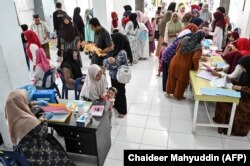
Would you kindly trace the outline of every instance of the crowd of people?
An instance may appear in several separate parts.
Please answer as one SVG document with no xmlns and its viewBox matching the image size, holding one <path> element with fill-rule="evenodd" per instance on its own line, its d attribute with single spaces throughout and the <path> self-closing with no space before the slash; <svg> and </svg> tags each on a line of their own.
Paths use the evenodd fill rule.
<svg viewBox="0 0 250 166">
<path fill-rule="evenodd" d="M 162 88 L 167 98 L 172 96 L 179 100 L 185 99 L 184 93 L 189 81 L 189 70 L 198 70 L 199 66 L 199 61 L 207 61 L 207 57 L 202 54 L 202 46 L 201 41 L 205 39 L 211 39 L 217 47 L 217 53 L 224 59 L 227 64 L 221 68 L 216 68 L 211 74 L 220 77 L 226 77 L 234 83 L 233 89 L 241 92 L 242 96 L 237 107 L 232 131 L 232 135 L 243 136 L 247 135 L 250 128 L 249 116 L 250 100 L 250 43 L 249 39 L 240 37 L 239 29 L 232 30 L 232 27 L 223 7 L 218 7 L 216 12 L 212 13 L 209 9 L 208 4 L 192 5 L 190 9 L 183 3 L 178 4 L 171 2 L 166 9 L 165 6 L 158 7 L 154 18 L 150 18 L 145 14 L 140 11 L 134 11 L 130 5 L 125 5 L 123 16 L 119 19 L 117 13 L 114 11 L 110 13 L 111 19 L 111 33 L 101 25 L 98 19 L 94 17 L 93 10 L 88 8 L 85 12 L 86 18 L 84 22 L 80 14 L 81 10 L 80 7 L 75 7 L 73 19 L 62 9 L 62 5 L 59 1 L 56 5 L 56 10 L 53 14 L 54 30 L 57 36 L 58 60 L 58 66 L 52 63 L 49 47 L 49 29 L 45 22 L 40 19 L 38 14 L 33 15 L 34 21 L 29 29 L 27 25 L 21 25 L 23 31 L 22 36 L 27 63 L 30 73 L 31 82 L 37 87 L 41 89 L 43 78 L 46 72 L 50 70 L 54 73 L 60 68 L 66 85 L 68 89 L 74 89 L 74 81 L 79 78 L 83 78 L 82 67 L 82 61 L 80 52 L 87 44 L 92 43 L 107 56 L 99 56 L 94 52 L 91 53 L 91 60 L 86 77 L 77 89 L 80 93 L 80 99 L 88 101 L 101 100 L 109 100 L 105 94 L 111 90 L 115 93 L 111 95 L 112 105 L 119 113 L 119 118 L 123 118 L 127 113 L 126 84 L 120 83 L 116 77 L 118 70 L 121 65 L 135 65 L 141 60 L 146 60 L 151 56 L 156 55 L 159 59 L 158 76 L 162 73 Z M 47 148 L 51 148 L 58 152 L 56 155 L 60 156 L 58 161 L 51 161 L 63 165 L 74 165 L 62 148 L 58 144 L 46 131 L 46 125 L 37 120 L 30 110 L 29 103 L 27 96 L 21 89 L 11 92 L 7 100 L 5 112 L 13 144 L 27 147 L 24 152 L 30 162 L 36 165 L 43 165 L 49 162 L 52 157 L 56 158 L 55 154 L 46 154 L 48 161 L 31 160 L 32 156 L 30 149 L 34 146 L 38 146 L 36 142 L 31 141 L 31 137 L 37 137 L 46 138 L 46 141 L 40 141 Z M 227 103 L 221 103 L 216 105 L 216 110 L 214 121 L 218 123 L 228 123 L 230 111 L 232 106 Z M 111 87 L 107 84 L 106 70 L 110 71 Z M 46 82 L 46 87 L 50 86 L 53 75 Z M 219 128 L 219 133 L 226 133 L 226 130 Z M 26 126 L 25 119 L 32 125 Z M 17 110 L 17 114 L 13 114 L 13 108 Z M 20 121 L 14 125 L 13 120 Z M 224 70 L 225 74 L 217 73 Z M 18 130 L 21 126 L 25 130 Z"/>
</svg>

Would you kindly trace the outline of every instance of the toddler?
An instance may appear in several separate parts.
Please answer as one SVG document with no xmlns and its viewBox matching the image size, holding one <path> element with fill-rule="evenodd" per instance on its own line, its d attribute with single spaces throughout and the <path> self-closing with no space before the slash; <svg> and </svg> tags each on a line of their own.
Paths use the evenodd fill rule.
<svg viewBox="0 0 250 166">
<path fill-rule="evenodd" d="M 163 65 L 162 60 L 162 56 L 165 49 L 168 45 L 165 41 L 164 43 L 163 41 L 160 53 L 158 58 L 159 58 L 158 74 L 155 76 L 160 76 L 160 74 L 162 71 Z"/>
<path fill-rule="evenodd" d="M 115 97 L 117 93 L 117 89 L 113 87 L 111 87 L 107 90 L 108 91 L 104 93 L 102 98 L 104 99 L 102 100 L 106 100 L 105 101 L 110 103 L 109 111 L 109 115 L 110 121 L 111 122 L 113 108 L 115 100 Z"/>
</svg>

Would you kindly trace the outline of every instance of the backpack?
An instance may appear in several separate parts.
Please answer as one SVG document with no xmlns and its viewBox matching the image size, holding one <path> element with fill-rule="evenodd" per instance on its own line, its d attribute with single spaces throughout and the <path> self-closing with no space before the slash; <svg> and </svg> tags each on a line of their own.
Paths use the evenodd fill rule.
<svg viewBox="0 0 250 166">
<path fill-rule="evenodd" d="M 29 166 L 29 164 L 26 158 L 17 152 L 9 151 L 1 151 L 0 149 L 0 163 L 4 166 Z"/>
<path fill-rule="evenodd" d="M 126 65 L 122 65 L 118 68 L 117 77 L 117 81 L 120 83 L 125 84 L 130 82 L 131 78 L 131 69 Z"/>
</svg>

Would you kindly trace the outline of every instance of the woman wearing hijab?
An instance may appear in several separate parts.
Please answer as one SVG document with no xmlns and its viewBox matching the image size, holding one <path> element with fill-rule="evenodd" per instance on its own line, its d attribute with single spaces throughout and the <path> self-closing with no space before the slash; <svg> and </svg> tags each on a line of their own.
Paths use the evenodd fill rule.
<svg viewBox="0 0 250 166">
<path fill-rule="evenodd" d="M 138 23 L 136 19 L 137 18 L 137 14 L 135 13 L 131 13 L 131 15 L 129 15 L 129 20 L 130 20 L 126 25 L 125 30 L 125 34 L 128 38 L 130 43 L 131 51 L 132 49 L 133 59 L 133 63 L 137 63 L 139 59 L 138 45 L 137 38 L 139 32 L 139 28 L 140 28 Z"/>
<path fill-rule="evenodd" d="M 233 82 L 234 86 L 231 88 L 237 91 L 241 92 L 241 96 L 240 101 L 236 108 L 235 114 L 231 135 L 238 136 L 247 136 L 248 133 L 250 128 L 250 123 L 249 119 L 250 115 L 250 67 L 250 58 L 248 55 L 247 57 L 243 57 L 238 63 L 242 69 L 242 73 L 240 74 L 238 78 L 231 78 L 234 80 L 239 80 L 235 82 Z M 218 103 L 216 104 L 215 117 L 212 119 L 217 123 L 225 124 L 229 122 L 229 120 L 231 112 L 232 104 L 228 103 Z M 217 132 L 222 133 L 226 134 L 227 133 L 227 129 L 223 128 L 219 128 Z"/>
<path fill-rule="evenodd" d="M 150 53 L 149 46 L 149 39 L 150 37 L 153 41 L 155 39 L 153 38 L 152 38 L 154 34 L 153 29 L 151 26 L 149 19 L 149 18 L 140 11 L 136 11 L 138 23 L 139 23 L 139 32 L 137 33 L 145 33 L 146 36 L 145 40 L 138 40 L 139 58 L 144 60 L 149 58 Z"/>
<path fill-rule="evenodd" d="M 212 21 L 212 14 L 209 10 L 209 8 L 208 4 L 204 4 L 202 7 L 202 10 L 199 11 L 199 17 L 203 20 L 206 25 L 209 25 Z"/>
<path fill-rule="evenodd" d="M 159 57 L 160 49 L 161 51 L 162 43 L 164 42 L 165 28 L 168 21 L 170 21 L 172 15 L 172 11 L 170 11 L 168 10 L 164 15 L 160 23 L 159 28 L 159 38 L 156 51 L 156 56 Z M 171 6 L 173 6 L 172 3 L 168 6 L 172 5 Z M 173 3 L 173 4 L 177 4 L 175 3 Z"/>
<path fill-rule="evenodd" d="M 166 87 L 166 95 L 169 96 L 171 95 L 169 94 L 173 94 L 176 99 L 180 100 L 185 98 L 183 95 L 186 88 L 189 82 L 189 71 L 192 70 L 198 70 L 199 62 L 199 60 L 202 54 L 202 50 L 201 41 L 205 36 L 205 34 L 203 31 L 199 31 L 195 33 L 190 37 L 186 38 L 180 43 L 178 47 L 175 55 L 171 61 L 170 66 L 169 64 L 168 78 Z"/>
<path fill-rule="evenodd" d="M 98 65 L 94 64 L 92 64 L 88 69 L 87 77 L 85 80 L 83 87 L 82 87 L 80 95 L 83 100 L 92 101 L 99 100 L 97 99 L 102 99 L 102 96 L 107 89 L 108 84 L 106 79 L 104 75 L 103 74 L 102 70 Z"/>
<path fill-rule="evenodd" d="M 181 20 L 185 14 L 186 13 L 185 10 L 185 5 L 184 4 L 180 6 L 177 11 L 178 11 L 178 15 L 180 19 Z"/>
<path fill-rule="evenodd" d="M 30 67 L 32 67 L 30 71 L 30 79 L 33 79 L 34 71 L 35 71 L 36 59 L 36 51 L 40 48 L 42 48 L 41 44 L 37 36 L 34 31 L 29 30 L 24 32 L 24 37 L 26 40 L 27 41 L 26 46 L 26 52 L 29 59 Z"/>
<path fill-rule="evenodd" d="M 54 66 L 51 61 L 47 58 L 46 59 L 46 55 L 43 49 L 42 50 L 41 48 L 36 51 L 36 66 L 34 74 L 34 85 L 38 88 L 42 88 L 44 74 L 48 71 L 53 69 L 54 67 Z M 50 77 L 48 77 L 46 81 L 45 88 L 51 87 L 51 79 L 55 80 L 55 78 L 51 78 L 54 76 L 54 72 Z"/>
<path fill-rule="evenodd" d="M 77 27 L 78 31 L 80 35 L 80 39 L 81 41 L 85 40 L 85 33 L 84 29 L 85 29 L 83 20 L 81 16 L 80 15 L 81 10 L 80 7 L 77 7 L 74 9 L 73 22 Z"/>
<path fill-rule="evenodd" d="M 226 62 L 228 64 L 222 67 L 224 68 L 220 69 L 216 69 L 218 70 L 222 70 L 227 73 L 230 74 L 234 71 L 236 66 L 241 58 L 245 56 L 250 56 L 250 41 L 246 38 L 239 38 L 236 43 L 236 47 L 232 44 L 228 44 L 228 45 L 225 50 L 223 55 L 222 57 Z"/>
<path fill-rule="evenodd" d="M 190 22 L 191 23 L 192 23 L 198 26 L 199 29 L 201 29 L 203 25 L 203 20 L 201 18 L 197 17 L 193 17 Z"/>
<path fill-rule="evenodd" d="M 178 34 L 182 29 L 183 28 L 183 24 L 180 21 L 177 13 L 172 13 L 171 19 L 166 25 L 164 39 L 164 41 L 166 41 L 168 45 L 172 45 L 170 44 L 177 38 Z"/>
<path fill-rule="evenodd" d="M 130 64 L 131 63 L 132 64 L 133 63 L 133 59 L 132 52 L 130 46 L 129 40 L 128 37 L 123 34 L 119 32 L 116 33 L 112 34 L 111 33 L 111 37 L 114 44 L 116 43 L 118 45 L 126 51 L 128 60 Z"/>
<path fill-rule="evenodd" d="M 124 11 L 122 20 L 121 20 L 123 28 L 125 29 L 127 22 L 128 24 L 129 19 L 129 15 L 130 15 L 132 11 L 132 7 L 130 5 L 127 5 L 123 6 L 123 7 L 125 11 Z"/>
<path fill-rule="evenodd" d="M 91 18 L 92 20 L 93 16 L 93 9 L 86 9 L 85 14 L 85 18 L 86 22 L 85 27 L 85 41 L 90 42 L 94 42 L 94 31 L 91 30 L 89 22 Z"/>
<path fill-rule="evenodd" d="M 7 98 L 5 109 L 5 117 L 8 123 L 9 132 L 11 137 L 11 140 L 14 146 L 18 146 L 23 154 L 27 159 L 30 165 L 42 166 L 47 165 L 74 166 L 75 165 L 68 157 L 66 152 L 60 144 L 52 135 L 48 133 L 48 128 L 47 123 L 43 123 L 35 117 L 35 116 L 31 111 L 29 105 L 28 95 L 27 91 L 18 89 L 20 90 L 15 90 L 10 93 Z"/>
<path fill-rule="evenodd" d="M 114 87 L 117 89 L 118 93 L 117 92 L 114 108 L 116 108 L 119 113 L 119 118 L 123 118 L 127 113 L 127 109 L 126 94 L 125 84 L 119 83 L 116 76 L 118 71 L 118 68 L 122 65 L 127 65 L 127 50 L 123 49 L 125 48 L 126 41 L 123 37 L 119 35 L 114 34 L 111 36 L 114 44 L 115 45 L 114 50 L 112 57 L 107 58 L 109 59 L 104 60 L 104 65 L 109 71 L 109 73 L 111 80 L 112 87 Z"/>
<path fill-rule="evenodd" d="M 83 75 L 81 71 L 81 68 L 79 62 L 77 60 L 77 50 L 73 49 L 67 49 L 63 58 L 63 60 L 61 66 L 62 71 L 63 75 L 67 88 L 68 88 L 72 90 L 74 89 L 74 81 L 78 78 L 82 77 Z"/>
<path fill-rule="evenodd" d="M 237 46 L 237 42 L 239 38 L 239 33 L 234 31 L 232 32 L 229 34 L 228 34 L 227 38 L 227 42 L 225 46 L 223 48 L 223 52 L 226 51 L 230 51 L 231 47 L 226 47 L 232 45 L 236 48 Z M 227 50 L 228 49 L 230 50 Z"/>
<path fill-rule="evenodd" d="M 111 11 L 111 16 L 112 20 L 111 25 L 111 32 L 113 32 L 113 30 L 118 29 L 119 32 L 123 32 L 123 31 L 119 25 L 118 18 L 118 14 L 117 13 L 113 11 L 112 13 Z"/>
<path fill-rule="evenodd" d="M 224 17 L 222 13 L 220 12 L 215 12 L 213 15 L 215 20 L 213 24 L 212 30 L 213 31 L 208 34 L 212 36 L 213 36 L 213 40 L 214 44 L 219 48 L 217 49 L 222 49 L 223 38 L 225 27 Z"/>
<path fill-rule="evenodd" d="M 71 22 L 71 18 L 67 15 L 64 15 L 63 18 L 63 23 L 60 30 L 61 42 L 61 49 L 65 51 L 65 50 L 69 49 L 73 49 L 78 50 L 80 49 L 80 40 L 79 33 L 75 24 Z M 79 51 L 78 52 L 78 58 L 77 56 L 78 61 L 82 68 L 82 64 L 81 57 Z"/>
<path fill-rule="evenodd" d="M 182 30 L 175 41 L 169 46 L 164 50 L 162 58 L 163 66 L 163 74 L 162 81 L 163 91 L 166 91 L 166 86 L 168 75 L 168 70 L 170 63 L 172 59 L 176 53 L 176 49 L 179 44 L 183 39 L 184 37 L 192 35 L 192 33 L 195 33 L 198 29 L 198 27 L 194 24 L 189 23 L 183 30 Z"/>
</svg>

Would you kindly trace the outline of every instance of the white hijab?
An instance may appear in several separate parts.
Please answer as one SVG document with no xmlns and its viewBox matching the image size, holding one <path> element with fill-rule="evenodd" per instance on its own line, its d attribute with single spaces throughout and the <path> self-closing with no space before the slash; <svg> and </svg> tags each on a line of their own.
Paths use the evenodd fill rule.
<svg viewBox="0 0 250 166">
<path fill-rule="evenodd" d="M 179 34 L 177 38 L 182 37 L 186 35 L 191 33 L 191 30 L 187 29 L 183 29 L 185 30 L 182 30 Z"/>
<path fill-rule="evenodd" d="M 91 100 L 96 100 L 100 98 L 106 90 L 107 88 L 107 81 L 105 76 L 103 75 L 102 74 L 102 78 L 98 81 L 95 79 L 97 75 L 101 69 L 98 65 L 94 64 L 88 68 L 88 73 L 81 91 L 80 96 L 83 97 L 83 96 Z"/>
</svg>

